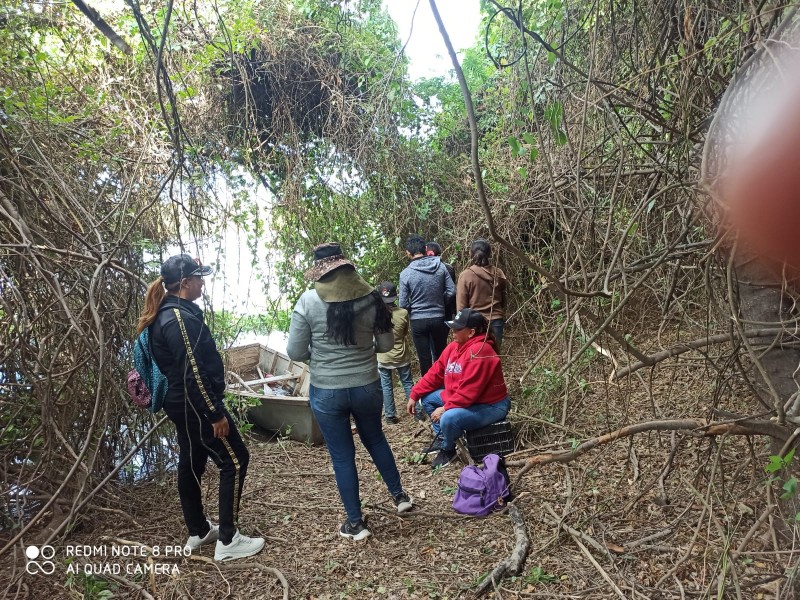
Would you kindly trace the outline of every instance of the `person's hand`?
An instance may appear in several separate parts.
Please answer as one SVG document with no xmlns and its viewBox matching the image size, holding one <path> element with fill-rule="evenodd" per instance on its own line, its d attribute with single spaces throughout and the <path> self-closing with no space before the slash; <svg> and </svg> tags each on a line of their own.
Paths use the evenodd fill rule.
<svg viewBox="0 0 800 600">
<path fill-rule="evenodd" d="M 410 398 L 407 404 L 407 413 L 412 416 L 414 416 L 416 408 L 417 400 L 411 399 Z"/>
<path fill-rule="evenodd" d="M 214 437 L 219 438 L 226 437 L 229 433 L 229 423 L 227 417 L 223 416 L 221 419 L 216 422 L 212 423 Z"/>
<path fill-rule="evenodd" d="M 446 409 L 443 407 L 438 407 L 438 408 L 434 410 L 430 416 L 433 423 L 439 422 L 439 421 L 441 417 L 444 413 Z"/>
</svg>

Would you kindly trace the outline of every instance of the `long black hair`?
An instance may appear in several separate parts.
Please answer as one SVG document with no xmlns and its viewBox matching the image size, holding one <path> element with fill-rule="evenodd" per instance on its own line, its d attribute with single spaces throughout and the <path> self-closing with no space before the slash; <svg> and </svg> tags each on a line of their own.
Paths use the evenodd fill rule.
<svg viewBox="0 0 800 600">
<path fill-rule="evenodd" d="M 358 299 L 341 302 L 333 302 L 328 304 L 326 315 L 327 328 L 326 337 L 341 345 L 355 345 L 354 325 L 355 317 L 354 306 Z M 392 317 L 390 311 L 377 290 L 370 293 L 375 307 L 375 320 L 373 330 L 375 334 L 385 333 L 392 330 Z"/>
</svg>

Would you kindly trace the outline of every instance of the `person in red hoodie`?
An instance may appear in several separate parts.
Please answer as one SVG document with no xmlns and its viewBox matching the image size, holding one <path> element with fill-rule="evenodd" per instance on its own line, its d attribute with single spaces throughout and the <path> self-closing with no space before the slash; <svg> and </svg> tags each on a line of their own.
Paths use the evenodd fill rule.
<svg viewBox="0 0 800 600">
<path fill-rule="evenodd" d="M 470 308 L 463 308 L 452 321 L 445 322 L 453 332 L 454 339 L 420 381 L 412 387 L 407 409 L 409 414 L 414 415 L 417 401 L 421 400 L 422 408 L 430 416 L 436 438 L 441 440 L 440 449 L 432 464 L 433 468 L 446 466 L 456 458 L 455 442 L 467 430 L 477 429 L 504 419 L 510 408 L 510 401 L 492 333 L 488 329 L 487 320 L 482 314 Z"/>
</svg>

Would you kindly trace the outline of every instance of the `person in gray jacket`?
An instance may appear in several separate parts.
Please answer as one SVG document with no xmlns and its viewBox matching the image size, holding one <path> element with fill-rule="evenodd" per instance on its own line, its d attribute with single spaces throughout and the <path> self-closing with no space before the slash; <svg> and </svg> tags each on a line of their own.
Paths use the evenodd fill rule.
<svg viewBox="0 0 800 600">
<path fill-rule="evenodd" d="M 456 296 L 456 287 L 451 277 L 438 256 L 425 256 L 425 240 L 416 234 L 406 239 L 406 253 L 412 262 L 400 273 L 399 306 L 409 311 L 410 325 L 412 337 L 419 361 L 422 377 L 439 357 L 446 347 L 449 329 L 445 324 L 446 306 Z"/>
<path fill-rule="evenodd" d="M 360 540 L 372 535 L 362 515 L 353 437 L 350 426 L 350 417 L 354 419 L 360 439 L 369 453 L 392 497 L 398 513 L 412 509 L 412 500 L 403 489 L 394 456 L 382 429 L 381 420 L 383 401 L 376 352 L 386 352 L 393 348 L 392 318 L 381 296 L 358 275 L 352 262 L 346 259 L 338 243 L 325 243 L 314 248 L 314 266 L 305 273 L 307 280 L 314 282 L 314 288 L 302 294 L 292 313 L 287 349 L 290 359 L 310 362 L 310 405 L 325 440 L 332 461 L 339 494 L 348 517 L 338 530 L 342 537 Z"/>
</svg>

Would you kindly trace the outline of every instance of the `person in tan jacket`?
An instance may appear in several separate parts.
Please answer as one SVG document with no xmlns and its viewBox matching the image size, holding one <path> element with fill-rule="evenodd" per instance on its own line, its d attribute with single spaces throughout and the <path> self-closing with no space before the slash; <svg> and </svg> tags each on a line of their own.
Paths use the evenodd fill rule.
<svg viewBox="0 0 800 600">
<path fill-rule="evenodd" d="M 495 347 L 499 353 L 503 336 L 508 294 L 508 281 L 503 271 L 498 267 L 491 265 L 491 246 L 487 240 L 480 238 L 472 242 L 470 249 L 471 265 L 460 273 L 457 284 L 456 302 L 458 312 L 465 308 L 471 308 L 481 313 L 487 320 L 496 341 Z"/>
<path fill-rule="evenodd" d="M 378 291 L 391 313 L 394 339 L 394 347 L 386 353 L 377 353 L 378 369 L 381 381 L 383 396 L 384 418 L 387 423 L 397 424 L 399 420 L 396 411 L 393 388 L 393 372 L 396 372 L 405 392 L 407 402 L 413 383 L 411 373 L 411 354 L 407 339 L 409 328 L 409 316 L 408 311 L 399 307 L 395 303 L 398 294 L 396 286 L 392 282 L 385 281 L 380 284 Z"/>
</svg>

